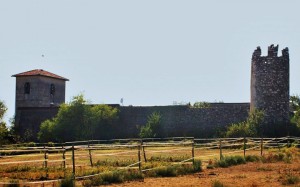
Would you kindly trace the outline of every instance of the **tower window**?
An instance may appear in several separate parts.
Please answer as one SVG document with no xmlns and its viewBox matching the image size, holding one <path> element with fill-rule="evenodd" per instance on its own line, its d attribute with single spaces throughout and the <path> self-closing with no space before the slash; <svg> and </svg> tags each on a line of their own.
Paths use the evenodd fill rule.
<svg viewBox="0 0 300 187">
<path fill-rule="evenodd" d="M 28 82 L 26 82 L 24 86 L 24 93 L 26 94 L 30 94 L 30 83 Z"/>
<path fill-rule="evenodd" d="M 55 93 L 55 86 L 56 85 L 52 84 L 50 86 L 50 95 L 54 95 Z"/>
</svg>

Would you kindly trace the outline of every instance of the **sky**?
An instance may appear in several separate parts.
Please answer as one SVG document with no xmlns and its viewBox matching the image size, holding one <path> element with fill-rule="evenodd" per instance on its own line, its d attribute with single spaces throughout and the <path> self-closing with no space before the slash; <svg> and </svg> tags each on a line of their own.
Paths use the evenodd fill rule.
<svg viewBox="0 0 300 187">
<path fill-rule="evenodd" d="M 148 105 L 171 105 L 175 102 L 189 102 L 193 103 L 197 101 L 218 102 L 250 102 L 250 82 L 251 60 L 252 54 L 257 46 L 261 46 L 263 56 L 267 55 L 267 47 L 272 44 L 279 44 L 279 56 L 283 48 L 288 47 L 290 52 L 290 94 L 300 94 L 300 88 L 298 83 L 300 66 L 300 21 L 300 1 L 296 0 L 283 1 L 279 0 L 253 0 L 249 1 L 233 0 L 224 1 L 218 0 L 153 0 L 149 1 L 131 0 L 0 0 L 0 100 L 4 101 L 8 108 L 5 120 L 13 117 L 15 109 L 15 79 L 11 75 L 35 69 L 43 69 L 70 79 L 67 83 L 66 90 L 66 102 L 70 101 L 73 96 L 83 93 L 90 102 L 96 104 L 119 104 L 122 97 L 125 105 L 143 106 Z"/>
</svg>

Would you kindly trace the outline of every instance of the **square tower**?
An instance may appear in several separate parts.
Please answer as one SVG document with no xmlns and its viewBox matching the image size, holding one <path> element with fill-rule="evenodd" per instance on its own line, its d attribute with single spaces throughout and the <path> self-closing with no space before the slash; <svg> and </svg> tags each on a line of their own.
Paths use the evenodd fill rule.
<svg viewBox="0 0 300 187">
<path fill-rule="evenodd" d="M 58 110 L 59 105 L 65 102 L 65 96 L 66 82 L 68 79 L 49 72 L 41 69 L 36 69 L 29 71 L 25 72 L 14 75 L 11 77 L 16 77 L 16 85 L 15 108 L 15 123 L 16 129 L 20 135 L 25 137 L 24 140 L 36 140 L 36 136 L 39 130 L 39 126 L 44 120 L 49 119 L 55 116 Z"/>
</svg>

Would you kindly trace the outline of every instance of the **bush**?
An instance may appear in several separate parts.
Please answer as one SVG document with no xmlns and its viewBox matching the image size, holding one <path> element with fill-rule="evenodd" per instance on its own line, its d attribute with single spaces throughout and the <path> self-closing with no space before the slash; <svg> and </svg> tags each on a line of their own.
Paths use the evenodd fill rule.
<svg viewBox="0 0 300 187">
<path fill-rule="evenodd" d="M 260 129 L 260 124 L 263 120 L 264 116 L 264 112 L 256 109 L 249 113 L 249 115 L 246 121 L 235 124 L 230 125 L 225 133 L 226 137 L 242 137 L 246 136 L 251 137 L 255 137 L 262 133 Z"/>
<path fill-rule="evenodd" d="M 195 172 L 199 172 L 202 171 L 202 164 L 201 160 L 194 160 L 193 167 Z"/>
<path fill-rule="evenodd" d="M 149 117 L 148 115 L 148 120 L 145 126 L 142 126 L 140 130 L 139 136 L 142 138 L 150 138 L 159 136 L 161 132 L 161 114 L 157 112 L 153 112 Z"/>
<path fill-rule="evenodd" d="M 282 182 L 283 185 L 298 184 L 300 181 L 300 180 L 299 176 L 294 175 L 290 174 L 286 175 L 288 176 L 285 176 L 284 180 Z"/>
<path fill-rule="evenodd" d="M 245 158 L 246 162 L 255 162 L 260 161 L 260 157 L 256 155 L 246 155 Z"/>
<path fill-rule="evenodd" d="M 126 181 L 138 180 L 142 180 L 144 177 L 144 175 L 138 171 L 134 170 L 129 170 L 127 171 L 118 171 L 108 172 L 104 173 L 92 178 L 91 180 L 87 180 L 83 182 L 83 186 L 87 187 L 94 186 L 105 185 L 113 183 L 120 183 Z"/>
<path fill-rule="evenodd" d="M 229 157 L 224 157 L 224 158 L 216 162 L 215 165 L 217 167 L 227 167 L 235 165 L 245 164 L 246 162 L 244 158 L 245 157 L 239 156 L 227 156 Z"/>
<path fill-rule="evenodd" d="M 263 155 L 265 156 L 261 157 L 262 162 L 266 163 L 270 163 L 275 162 L 284 161 L 288 163 L 290 163 L 292 158 L 292 155 L 288 152 L 284 153 L 286 154 L 280 153 L 275 153 L 277 154 L 270 153 L 267 155 Z"/>
<path fill-rule="evenodd" d="M 101 176 L 100 174 L 103 184 L 118 183 L 120 183 L 124 181 L 124 174 L 122 172 L 118 171 L 115 171 L 111 172 L 103 173 Z"/>
<path fill-rule="evenodd" d="M 17 180 L 10 180 L 9 182 L 10 184 L 3 185 L 6 187 L 20 187 L 19 181 Z"/>
<path fill-rule="evenodd" d="M 156 177 L 172 177 L 177 176 L 177 172 L 175 167 L 173 166 L 169 166 L 165 167 L 162 167 L 155 169 L 155 173 Z"/>
<path fill-rule="evenodd" d="M 221 182 L 217 180 L 213 180 L 215 181 L 212 181 L 212 185 L 210 186 L 215 187 L 225 187 L 225 185 Z"/>
<path fill-rule="evenodd" d="M 74 181 L 73 176 L 69 176 L 64 179 L 60 181 L 59 186 L 62 187 L 75 187 L 75 179 Z"/>
</svg>

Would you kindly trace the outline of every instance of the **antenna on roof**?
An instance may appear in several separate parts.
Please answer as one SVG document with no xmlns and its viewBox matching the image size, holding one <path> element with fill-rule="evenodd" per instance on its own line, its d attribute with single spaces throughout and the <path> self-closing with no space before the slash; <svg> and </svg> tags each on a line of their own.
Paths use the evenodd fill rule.
<svg viewBox="0 0 300 187">
<path fill-rule="evenodd" d="M 120 102 L 123 107 L 123 98 L 121 98 Z"/>
</svg>

